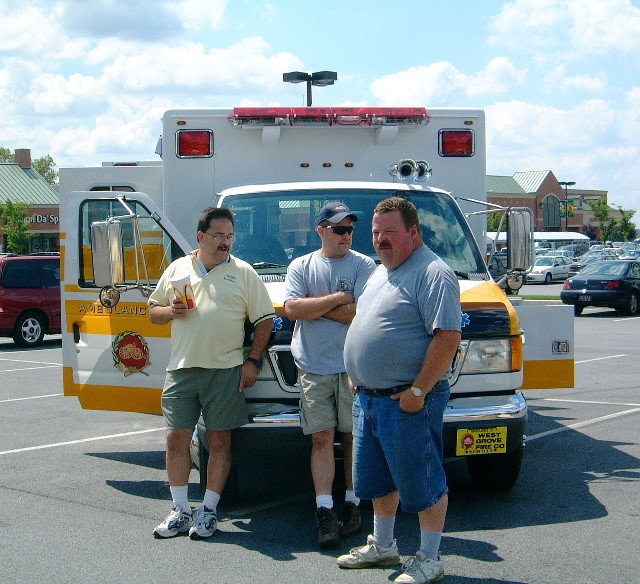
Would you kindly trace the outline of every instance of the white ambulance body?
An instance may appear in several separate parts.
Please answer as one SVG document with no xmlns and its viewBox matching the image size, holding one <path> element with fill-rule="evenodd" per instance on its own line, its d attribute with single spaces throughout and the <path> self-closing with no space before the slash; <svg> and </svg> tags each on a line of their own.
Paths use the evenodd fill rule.
<svg viewBox="0 0 640 584">
<path fill-rule="evenodd" d="M 232 253 L 252 264 L 267 286 L 278 315 L 257 385 L 245 393 L 253 415 L 245 428 L 298 429 L 298 375 L 289 350 L 293 324 L 285 317 L 282 305 L 286 268 L 292 259 L 319 247 L 315 220 L 322 205 L 331 200 L 343 200 L 359 217 L 352 247 L 377 258 L 371 244 L 370 222 L 376 202 L 396 194 L 417 204 L 426 242 L 460 275 L 463 340 L 451 370 L 451 400 L 445 416 L 445 456 L 465 457 L 474 480 L 486 488 L 511 488 L 519 474 L 528 410 L 520 388 L 573 387 L 573 317 L 570 307 L 512 304 L 488 273 L 484 261 L 486 220 L 477 202 L 486 201 L 484 115 L 482 110 L 438 108 L 299 108 L 224 108 L 172 110 L 163 115 L 162 165 L 112 166 L 60 170 L 61 218 L 61 255 L 63 263 L 63 346 L 65 395 L 77 395 L 84 408 L 160 413 L 161 390 L 170 350 L 170 327 L 150 324 L 145 300 L 168 263 L 196 247 L 196 221 L 201 210 L 209 206 L 228 206 L 236 216 L 236 240 Z M 509 244 L 512 267 L 522 271 L 533 256 L 533 239 L 514 225 L 528 225 L 525 212 L 508 210 L 511 233 L 522 236 Z M 516 309 L 532 330 L 523 344 L 522 324 Z"/>
</svg>

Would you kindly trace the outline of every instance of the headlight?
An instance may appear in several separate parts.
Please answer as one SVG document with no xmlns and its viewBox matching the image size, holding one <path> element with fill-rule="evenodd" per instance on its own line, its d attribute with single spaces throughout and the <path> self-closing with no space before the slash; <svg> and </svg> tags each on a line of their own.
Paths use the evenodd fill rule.
<svg viewBox="0 0 640 584">
<path fill-rule="evenodd" d="M 474 340 L 470 342 L 460 374 L 465 374 L 507 372 L 512 371 L 512 362 L 511 339 L 492 339 L 490 340 Z"/>
</svg>

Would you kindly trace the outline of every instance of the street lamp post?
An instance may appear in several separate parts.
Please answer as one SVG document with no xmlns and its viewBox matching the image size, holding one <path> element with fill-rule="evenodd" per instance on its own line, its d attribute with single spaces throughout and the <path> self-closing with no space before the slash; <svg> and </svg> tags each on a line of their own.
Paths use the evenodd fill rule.
<svg viewBox="0 0 640 584">
<path fill-rule="evenodd" d="M 322 87 L 334 84 L 337 79 L 337 73 L 332 71 L 322 71 L 310 73 L 296 71 L 283 74 L 283 82 L 296 83 L 306 82 L 307 86 L 307 106 L 312 106 L 312 85 Z"/>
<path fill-rule="evenodd" d="M 569 214 L 568 197 L 568 187 L 576 184 L 576 181 L 569 181 L 565 182 L 559 181 L 560 185 L 564 186 L 565 196 L 565 231 L 568 231 L 568 218 Z"/>
</svg>

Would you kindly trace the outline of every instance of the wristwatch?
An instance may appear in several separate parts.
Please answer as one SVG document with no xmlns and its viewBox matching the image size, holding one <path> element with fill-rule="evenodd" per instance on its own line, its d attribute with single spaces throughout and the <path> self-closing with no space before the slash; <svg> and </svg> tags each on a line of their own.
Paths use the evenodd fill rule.
<svg viewBox="0 0 640 584">
<path fill-rule="evenodd" d="M 414 396 L 419 397 L 423 397 L 425 394 L 421 388 L 415 386 L 411 386 L 413 387 L 410 387 L 410 391 L 412 392 Z"/>
<path fill-rule="evenodd" d="M 263 364 L 263 360 L 254 358 L 254 357 L 249 356 L 246 358 L 246 362 L 247 361 L 254 364 L 259 369 L 261 368 Z"/>
</svg>

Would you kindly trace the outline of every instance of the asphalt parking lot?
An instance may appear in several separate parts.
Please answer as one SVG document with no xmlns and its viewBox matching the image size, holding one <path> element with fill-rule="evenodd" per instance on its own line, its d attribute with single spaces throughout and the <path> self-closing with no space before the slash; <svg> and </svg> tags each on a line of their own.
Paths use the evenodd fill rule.
<svg viewBox="0 0 640 584">
<path fill-rule="evenodd" d="M 334 557 L 362 541 L 371 527 L 371 506 L 364 505 L 366 531 L 356 540 L 345 541 L 339 550 L 321 553 L 314 542 L 313 493 L 306 460 L 278 451 L 240 473 L 240 491 L 225 493 L 220 507 L 221 531 L 208 541 L 195 542 L 183 537 L 167 541 L 155 540 L 150 533 L 170 507 L 164 464 L 164 431 L 160 417 L 114 412 L 83 411 L 74 398 L 62 397 L 60 340 L 52 337 L 38 350 L 17 350 L 9 340 L 0 340 L 0 491 L 4 505 L 0 517 L 2 548 L 0 582 L 101 582 L 138 583 L 162 580 L 200 582 L 314 583 L 319 582 L 389 582 L 400 572 L 394 568 L 343 572 L 335 566 Z M 442 550 L 449 584 L 483 583 L 635 582 L 638 574 L 637 539 L 640 504 L 640 394 L 637 334 L 640 321 L 607 310 L 587 309 L 575 322 L 576 388 L 526 392 L 531 411 L 523 470 L 516 486 L 508 493 L 478 493 L 470 482 L 463 462 L 449 463 L 450 507 Z M 414 515 L 400 513 L 395 531 L 402 556 L 413 554 L 420 543 Z M 192 472 L 191 500 L 198 500 L 197 471 Z"/>
</svg>

